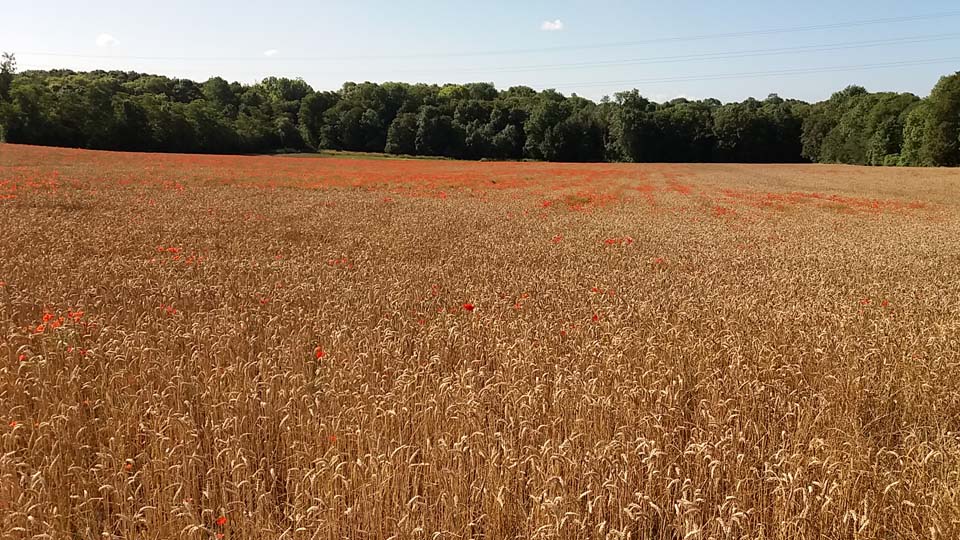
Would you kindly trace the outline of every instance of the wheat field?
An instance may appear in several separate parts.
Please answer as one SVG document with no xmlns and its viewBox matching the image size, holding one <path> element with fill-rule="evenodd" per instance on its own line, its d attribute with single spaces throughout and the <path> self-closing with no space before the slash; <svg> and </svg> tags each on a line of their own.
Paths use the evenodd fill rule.
<svg viewBox="0 0 960 540">
<path fill-rule="evenodd" d="M 1 538 L 368 539 L 950 539 L 960 537 L 960 171 L 809 165 L 597 165 L 126 154 L 0 145 L 0 534 Z"/>
</svg>

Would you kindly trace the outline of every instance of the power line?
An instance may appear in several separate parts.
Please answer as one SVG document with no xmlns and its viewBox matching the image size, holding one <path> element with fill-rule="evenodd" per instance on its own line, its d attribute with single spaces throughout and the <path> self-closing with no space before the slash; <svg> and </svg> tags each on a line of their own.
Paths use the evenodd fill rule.
<svg viewBox="0 0 960 540">
<path fill-rule="evenodd" d="M 655 44 L 685 42 L 805 32 L 937 19 L 960 16 L 959 10 L 919 15 L 870 19 L 827 24 L 776 28 L 760 30 L 647 39 L 643 40 L 587 45 L 538 48 L 444 53 L 422 53 L 402 55 L 376 55 L 292 57 L 206 57 L 92 55 L 46 52 L 22 52 L 21 55 L 93 59 L 162 60 L 193 61 L 297 61 L 341 61 L 391 59 L 408 59 L 483 56 L 514 55 L 535 53 L 616 48 Z"/>
<path fill-rule="evenodd" d="M 628 85 L 651 84 L 675 82 L 696 82 L 729 79 L 801 74 L 812 74 L 851 71 L 939 64 L 956 62 L 960 61 L 960 56 L 939 58 L 911 60 L 881 63 L 794 69 L 770 71 L 761 71 L 721 74 L 705 76 L 688 76 L 661 78 L 656 78 L 579 83 L 570 83 L 551 85 L 538 85 L 544 88 L 583 88 L 616 85 Z"/>
<path fill-rule="evenodd" d="M 596 67 L 609 67 L 702 61 L 799 54 L 814 52 L 824 52 L 932 42 L 950 40 L 960 38 L 960 32 L 925 36 L 914 36 L 888 39 L 776 48 L 768 49 L 755 49 L 710 53 L 666 56 L 604 61 L 514 66 L 502 68 L 451 69 L 437 70 L 421 69 L 389 70 L 393 73 L 456 73 L 460 74 L 481 73 L 520 73 L 532 71 L 552 71 Z"/>
<path fill-rule="evenodd" d="M 927 36 L 922 36 L 855 42 L 790 47 L 767 49 L 757 49 L 712 53 L 668 56 L 605 61 L 515 66 L 500 68 L 484 68 L 461 70 L 392 70 L 392 72 L 409 73 L 427 73 L 432 72 L 455 73 L 519 73 L 531 71 L 559 70 L 595 67 L 610 67 L 712 60 L 731 59 L 815 52 L 823 52 L 931 42 L 942 41 L 960 38 L 960 32 Z"/>
</svg>

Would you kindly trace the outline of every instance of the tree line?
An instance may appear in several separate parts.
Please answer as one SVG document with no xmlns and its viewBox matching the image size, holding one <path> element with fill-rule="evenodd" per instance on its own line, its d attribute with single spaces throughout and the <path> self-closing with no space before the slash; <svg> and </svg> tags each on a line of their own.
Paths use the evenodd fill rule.
<svg viewBox="0 0 960 540">
<path fill-rule="evenodd" d="M 500 91 L 491 83 L 448 84 L 346 83 L 338 91 L 316 91 L 301 79 L 270 77 L 250 86 L 214 77 L 204 82 L 123 71 L 17 70 L 14 55 L 5 54 L 0 68 L 0 140 L 16 143 L 114 150 L 197 153 L 258 153 L 328 149 L 473 159 L 528 159 L 552 161 L 699 162 L 813 162 L 875 165 L 960 166 L 960 72 L 942 78 L 925 100 L 908 93 L 873 93 L 854 85 L 814 104 L 775 96 L 725 104 L 715 99 L 652 102 L 633 89 L 597 101 L 519 85 Z"/>
</svg>

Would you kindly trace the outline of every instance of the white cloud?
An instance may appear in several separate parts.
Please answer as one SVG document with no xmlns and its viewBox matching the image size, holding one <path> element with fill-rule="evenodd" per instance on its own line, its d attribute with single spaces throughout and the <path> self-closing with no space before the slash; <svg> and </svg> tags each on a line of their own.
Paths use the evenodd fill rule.
<svg viewBox="0 0 960 540">
<path fill-rule="evenodd" d="M 276 49 L 270 49 L 263 52 L 263 55 L 269 57 L 275 56 L 279 51 Z"/>
<path fill-rule="evenodd" d="M 96 46 L 103 48 L 115 47 L 115 46 L 119 45 L 119 41 L 113 36 L 106 33 L 102 33 L 97 36 L 96 41 Z"/>
<path fill-rule="evenodd" d="M 560 31 L 564 29 L 564 23 L 559 19 L 551 21 L 544 21 L 541 25 L 541 30 L 546 31 Z"/>
</svg>

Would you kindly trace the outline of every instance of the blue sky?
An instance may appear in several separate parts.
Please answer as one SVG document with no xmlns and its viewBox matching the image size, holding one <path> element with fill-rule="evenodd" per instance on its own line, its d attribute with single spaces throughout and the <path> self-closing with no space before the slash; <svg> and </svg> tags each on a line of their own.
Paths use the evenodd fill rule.
<svg viewBox="0 0 960 540">
<path fill-rule="evenodd" d="M 267 2 L 174 0 L 164 2 L 0 0 L 3 17 L 0 50 L 16 52 L 20 68 L 125 69 L 203 80 L 215 74 L 250 84 L 268 75 L 302 77 L 317 89 L 336 89 L 345 81 L 465 82 L 490 80 L 502 89 L 518 83 L 596 98 L 634 87 L 653 99 L 716 97 L 726 102 L 771 94 L 817 101 L 850 84 L 861 84 L 872 90 L 908 91 L 925 96 L 940 76 L 960 70 L 960 5 L 953 1 L 729 1 L 501 1 L 469 2 L 439 1 Z M 939 16 L 870 24 L 847 23 L 939 14 Z M 782 30 L 825 25 L 835 27 L 792 31 Z"/>
</svg>

